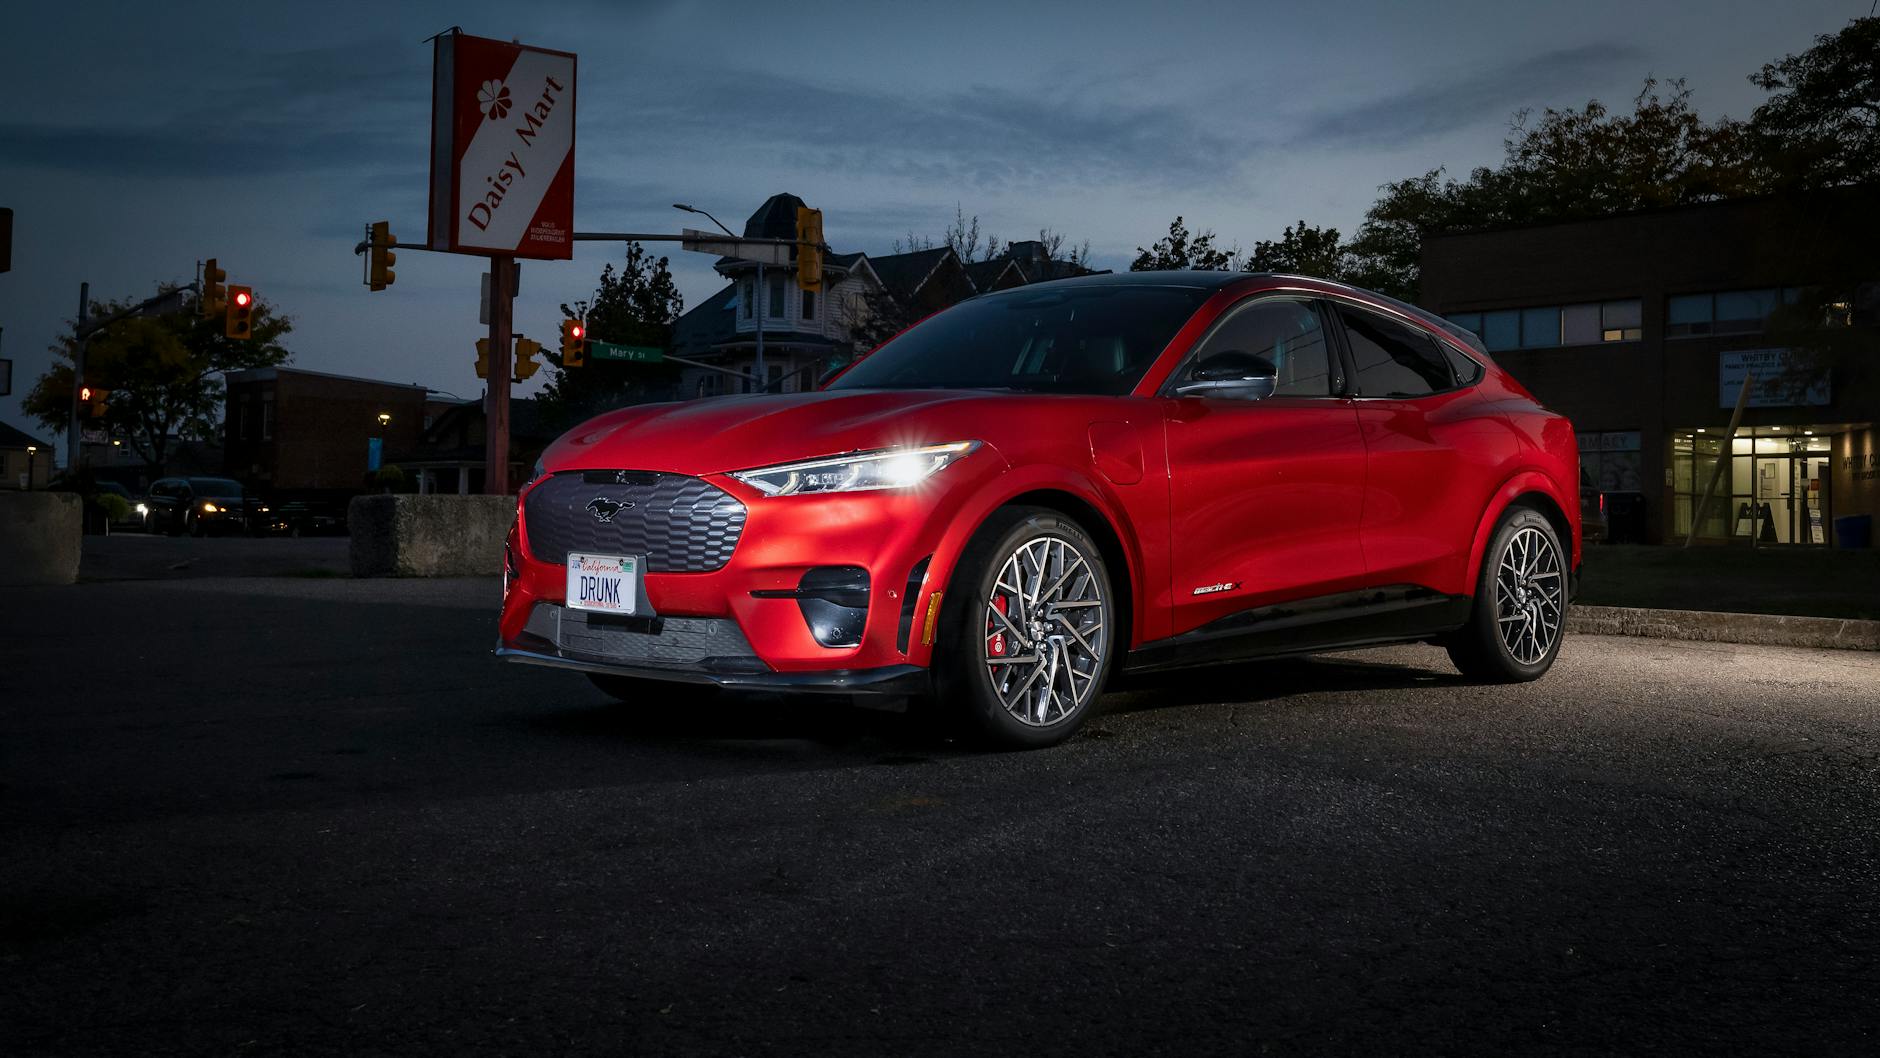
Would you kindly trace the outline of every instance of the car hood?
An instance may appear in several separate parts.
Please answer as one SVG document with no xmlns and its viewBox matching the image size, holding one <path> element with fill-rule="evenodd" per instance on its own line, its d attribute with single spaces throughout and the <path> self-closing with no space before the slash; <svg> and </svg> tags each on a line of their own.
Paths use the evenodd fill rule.
<svg viewBox="0 0 1880 1058">
<path fill-rule="evenodd" d="M 550 469 L 634 469 L 700 475 L 726 472 L 867 449 L 979 439 L 997 447 L 995 432 L 1020 426 L 1047 403 L 1060 407 L 1067 402 L 1100 402 L 1110 399 L 964 390 L 842 390 L 778 395 L 741 395 L 628 408 L 606 413 L 568 432 L 548 449 L 543 459 Z"/>
</svg>

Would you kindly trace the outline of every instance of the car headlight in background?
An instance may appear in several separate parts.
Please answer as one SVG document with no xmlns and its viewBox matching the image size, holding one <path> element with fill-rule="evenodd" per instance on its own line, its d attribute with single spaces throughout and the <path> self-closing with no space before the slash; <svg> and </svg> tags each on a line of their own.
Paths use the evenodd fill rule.
<svg viewBox="0 0 1880 1058">
<path fill-rule="evenodd" d="M 134 508 L 135 513 L 140 516 L 147 516 L 148 512 L 148 508 L 146 504 L 142 503 L 137 503 Z"/>
<path fill-rule="evenodd" d="M 200 509 L 205 513 L 216 513 L 221 510 L 216 504 L 210 501 L 204 501 Z"/>
<path fill-rule="evenodd" d="M 729 475 L 769 496 L 895 489 L 915 486 L 978 447 L 979 441 L 963 441 L 910 448 L 892 448 L 736 472 Z"/>
</svg>

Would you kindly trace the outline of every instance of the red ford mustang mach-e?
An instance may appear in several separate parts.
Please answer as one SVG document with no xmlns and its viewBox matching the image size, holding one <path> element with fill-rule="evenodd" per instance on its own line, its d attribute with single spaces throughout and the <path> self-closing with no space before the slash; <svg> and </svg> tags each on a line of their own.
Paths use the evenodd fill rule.
<svg viewBox="0 0 1880 1058">
<path fill-rule="evenodd" d="M 612 695 L 631 702 L 652 681 L 926 695 L 990 742 L 1024 747 L 1057 743 L 1080 727 L 1110 674 L 1412 640 L 1440 641 L 1466 676 L 1503 682 L 1538 678 L 1556 658 L 1582 546 L 1574 429 L 1493 364 L 1476 337 L 1412 306 L 1348 286 L 1296 277 L 1216 271 L 1084 276 L 979 296 L 925 319 L 812 392 L 628 407 L 599 416 L 556 441 L 525 489 L 507 547 L 499 655 L 583 671 Z"/>
</svg>

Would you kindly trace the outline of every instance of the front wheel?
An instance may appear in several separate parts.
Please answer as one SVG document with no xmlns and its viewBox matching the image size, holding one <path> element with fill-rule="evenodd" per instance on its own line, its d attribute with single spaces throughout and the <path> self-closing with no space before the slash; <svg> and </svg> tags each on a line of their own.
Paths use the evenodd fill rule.
<svg viewBox="0 0 1880 1058">
<path fill-rule="evenodd" d="M 1492 682 L 1523 682 L 1537 679 L 1551 668 L 1561 646 L 1569 601 L 1566 560 L 1558 537 L 1551 523 L 1539 511 L 1517 506 L 1505 513 L 1485 554 L 1469 623 L 1451 636 L 1446 645 L 1451 659 L 1466 677 Z"/>
<path fill-rule="evenodd" d="M 1009 748 L 1039 748 L 1065 741 L 1085 723 L 1110 669 L 1117 640 L 1111 582 L 1097 544 L 1079 524 L 1059 513 L 1045 508 L 1010 508 L 997 514 L 963 553 L 943 615 L 944 625 L 934 658 L 936 688 L 942 707 L 984 742 Z"/>
</svg>

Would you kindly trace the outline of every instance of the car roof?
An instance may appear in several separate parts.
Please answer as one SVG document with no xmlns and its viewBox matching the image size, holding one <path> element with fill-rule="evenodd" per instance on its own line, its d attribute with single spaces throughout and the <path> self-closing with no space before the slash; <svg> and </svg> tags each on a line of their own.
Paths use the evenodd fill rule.
<svg viewBox="0 0 1880 1058">
<path fill-rule="evenodd" d="M 985 296 L 1011 295 L 1046 287 L 1078 287 L 1103 288 L 1150 287 L 1216 290 L 1244 282 L 1265 281 L 1269 285 L 1303 282 L 1326 291 L 1381 305 L 1413 318 L 1430 328 L 1444 333 L 1473 351 L 1480 359 L 1488 360 L 1488 353 L 1482 340 L 1472 332 L 1423 308 L 1371 290 L 1332 280 L 1298 274 L 1220 270 L 1171 270 L 1165 271 L 1114 272 L 1063 278 L 1012 288 Z"/>
</svg>

